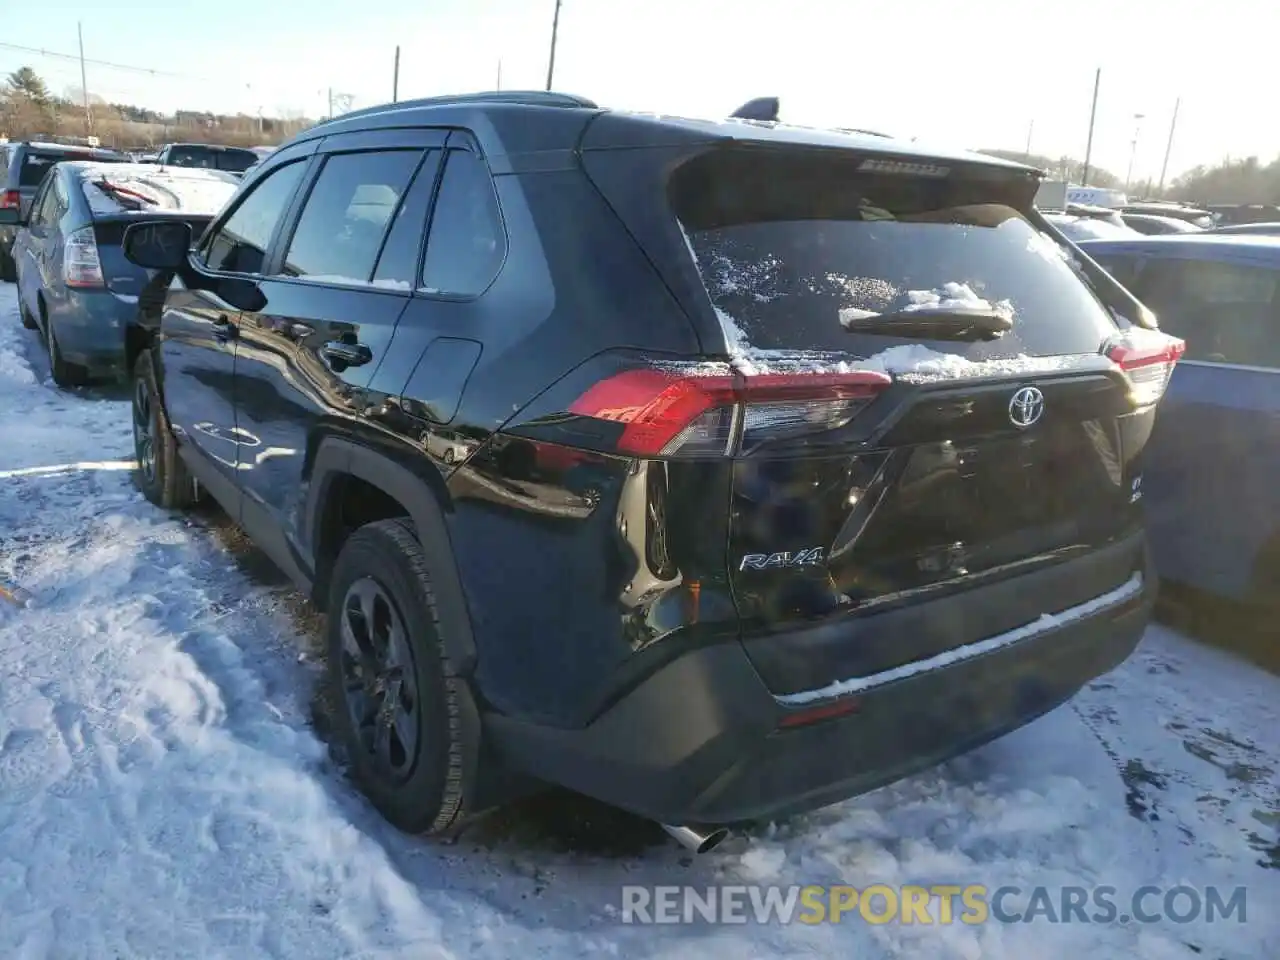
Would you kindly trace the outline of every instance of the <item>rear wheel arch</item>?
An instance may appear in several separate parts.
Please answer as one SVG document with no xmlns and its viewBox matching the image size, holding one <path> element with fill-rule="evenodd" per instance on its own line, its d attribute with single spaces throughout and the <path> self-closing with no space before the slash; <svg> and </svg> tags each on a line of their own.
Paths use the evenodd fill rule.
<svg viewBox="0 0 1280 960">
<path fill-rule="evenodd" d="M 444 518 L 443 483 L 429 480 L 383 453 L 345 438 L 327 437 L 318 442 L 311 465 L 309 491 L 304 518 L 305 542 L 309 543 L 314 572 L 312 601 L 322 609 L 326 605 L 333 566 L 346 538 L 363 524 L 400 516 L 409 518 L 431 570 L 442 629 L 441 638 L 454 670 L 461 676 L 470 676 L 475 666 L 476 654 L 470 616 Z M 353 516 L 348 509 L 349 504 L 360 504 Z"/>
</svg>

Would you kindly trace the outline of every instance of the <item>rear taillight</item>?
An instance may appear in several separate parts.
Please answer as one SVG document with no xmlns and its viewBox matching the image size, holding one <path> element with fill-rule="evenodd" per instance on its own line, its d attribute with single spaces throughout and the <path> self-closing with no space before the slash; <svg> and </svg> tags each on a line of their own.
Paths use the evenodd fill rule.
<svg viewBox="0 0 1280 960">
<path fill-rule="evenodd" d="M 104 280 L 93 227 L 87 227 L 75 231 L 68 235 L 64 245 L 63 258 L 64 282 L 68 287 L 79 288 L 94 288 L 104 286 Z"/>
<path fill-rule="evenodd" d="M 1177 362 L 1185 353 L 1185 341 L 1156 331 L 1133 327 L 1108 345 L 1106 355 L 1124 371 L 1129 379 L 1133 401 L 1139 406 L 1148 406 L 1161 400 Z"/>
<path fill-rule="evenodd" d="M 625 425 L 616 445 L 619 452 L 640 456 L 725 456 L 748 451 L 761 443 L 832 430 L 845 425 L 882 390 L 892 382 L 888 375 L 873 371 L 799 373 L 746 375 L 732 371 L 707 375 L 678 368 L 645 368 L 625 370 L 591 386 L 570 407 L 570 413 Z"/>
<path fill-rule="evenodd" d="M 8 190 L 0 194 L 0 209 L 20 209 L 21 201 L 20 191 L 15 190 Z"/>
</svg>

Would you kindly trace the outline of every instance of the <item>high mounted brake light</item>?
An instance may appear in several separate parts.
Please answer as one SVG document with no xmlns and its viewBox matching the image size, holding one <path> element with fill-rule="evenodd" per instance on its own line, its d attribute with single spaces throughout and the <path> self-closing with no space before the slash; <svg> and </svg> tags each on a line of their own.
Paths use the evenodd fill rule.
<svg viewBox="0 0 1280 960">
<path fill-rule="evenodd" d="M 616 444 L 619 452 L 640 456 L 725 456 L 745 451 L 765 441 L 826 431 L 843 426 L 892 381 L 886 374 L 870 371 L 767 374 L 749 376 L 734 372 L 706 375 L 674 369 L 647 367 L 627 370 L 594 384 L 571 405 L 569 413 L 626 424 Z"/>
<path fill-rule="evenodd" d="M 1131 395 L 1138 406 L 1148 406 L 1159 401 L 1163 395 L 1177 362 L 1185 352 L 1186 346 L 1183 340 L 1159 332 L 1133 327 L 1110 343 L 1104 353 L 1125 372 L 1131 385 Z"/>
</svg>

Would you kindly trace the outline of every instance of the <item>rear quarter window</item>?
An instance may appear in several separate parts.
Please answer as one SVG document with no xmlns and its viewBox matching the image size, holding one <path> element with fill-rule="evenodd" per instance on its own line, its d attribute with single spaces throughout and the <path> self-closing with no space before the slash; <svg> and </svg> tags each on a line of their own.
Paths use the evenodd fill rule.
<svg viewBox="0 0 1280 960">
<path fill-rule="evenodd" d="M 868 356 L 904 342 L 902 338 L 846 331 L 843 319 L 928 307 L 997 309 L 1011 315 L 1014 329 L 999 339 L 941 347 L 974 359 L 1095 353 L 1116 327 L 1105 307 L 1075 273 L 1061 247 L 1026 220 L 1035 186 L 988 174 L 937 177 L 859 172 L 860 158 L 835 160 L 781 152 L 720 150 L 689 162 L 672 176 L 668 195 L 732 348 L 791 351 L 836 351 Z"/>
</svg>

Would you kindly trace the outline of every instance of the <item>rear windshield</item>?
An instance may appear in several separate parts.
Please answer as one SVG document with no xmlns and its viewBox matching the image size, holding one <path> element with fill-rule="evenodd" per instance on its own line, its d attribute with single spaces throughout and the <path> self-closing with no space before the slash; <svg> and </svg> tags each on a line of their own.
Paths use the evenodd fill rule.
<svg viewBox="0 0 1280 960">
<path fill-rule="evenodd" d="M 122 156 L 118 158 L 86 151 L 69 150 L 65 152 L 59 151 L 29 151 L 24 154 L 19 172 L 19 187 L 37 187 L 50 168 L 56 163 L 67 160 L 93 160 L 97 162 L 120 162 L 128 159 Z"/>
<path fill-rule="evenodd" d="M 166 162 L 171 165 L 206 168 L 232 172 L 242 172 L 257 161 L 257 155 L 251 151 L 234 149 L 218 150 L 197 146 L 193 147 L 177 147 L 170 150 Z"/>
<path fill-rule="evenodd" d="M 668 189 L 672 206 L 688 238 L 704 282 L 732 346 L 766 350 L 821 350 L 870 355 L 902 342 L 901 338 L 848 332 L 841 321 L 909 309 L 992 309 L 1013 317 L 1013 330 L 998 340 L 964 345 L 963 351 L 972 358 L 1093 353 L 1116 327 L 1101 303 L 1075 273 L 1063 248 L 1036 229 L 1019 211 L 1029 209 L 1037 185 L 981 169 L 964 176 L 941 169 L 909 175 L 860 172 L 860 160 L 725 149 L 691 161 L 674 173 Z"/>
</svg>

